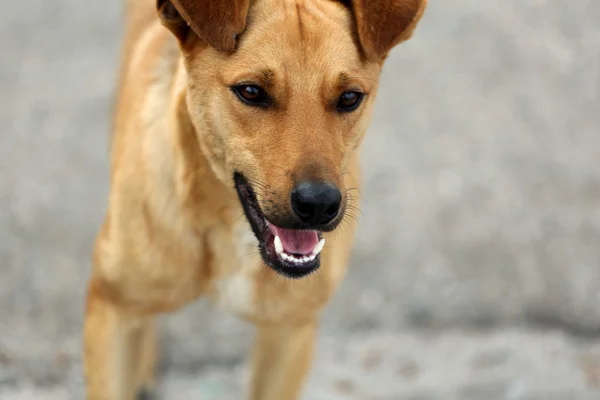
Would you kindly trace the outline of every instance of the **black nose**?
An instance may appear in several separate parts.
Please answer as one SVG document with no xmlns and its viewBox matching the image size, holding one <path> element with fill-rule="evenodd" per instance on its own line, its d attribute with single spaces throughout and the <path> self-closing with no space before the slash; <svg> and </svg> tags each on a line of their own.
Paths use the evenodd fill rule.
<svg viewBox="0 0 600 400">
<path fill-rule="evenodd" d="M 300 183 L 292 190 L 291 197 L 291 203 L 293 210 L 299 219 L 304 223 L 310 225 L 324 225 L 329 223 L 335 219 L 339 212 L 342 198 L 340 190 L 335 186 L 329 183 L 304 181 Z"/>
</svg>

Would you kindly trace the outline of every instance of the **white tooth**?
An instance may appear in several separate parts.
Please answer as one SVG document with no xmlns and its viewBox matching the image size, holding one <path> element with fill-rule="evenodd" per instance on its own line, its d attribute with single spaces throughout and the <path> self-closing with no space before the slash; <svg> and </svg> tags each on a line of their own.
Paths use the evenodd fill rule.
<svg viewBox="0 0 600 400">
<path fill-rule="evenodd" d="M 315 255 L 312 255 L 308 257 L 309 261 L 313 261 L 316 257 Z"/>
<path fill-rule="evenodd" d="M 282 242 L 279 236 L 276 235 L 274 239 L 274 246 L 277 254 L 281 254 L 282 253 L 284 249 L 283 248 Z"/>
<path fill-rule="evenodd" d="M 303 257 L 303 262 L 305 263 L 309 261 L 310 261 L 310 257 L 306 256 Z"/>
<path fill-rule="evenodd" d="M 287 261 L 290 257 L 285 253 L 283 252 L 281 253 L 280 254 L 280 255 L 282 259 Z"/>
<path fill-rule="evenodd" d="M 321 252 L 323 248 L 325 243 L 325 239 L 324 238 L 320 240 L 314 248 L 312 252 L 312 255 L 316 256 L 317 255 Z"/>
</svg>

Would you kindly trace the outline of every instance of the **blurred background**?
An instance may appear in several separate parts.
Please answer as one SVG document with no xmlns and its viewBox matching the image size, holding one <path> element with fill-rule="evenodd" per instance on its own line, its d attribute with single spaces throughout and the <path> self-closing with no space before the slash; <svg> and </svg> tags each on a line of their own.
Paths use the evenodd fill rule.
<svg viewBox="0 0 600 400">
<path fill-rule="evenodd" d="M 350 272 L 324 316 L 315 364 L 305 391 L 305 399 L 424 400 L 588 400 L 600 398 L 600 13 L 600 2 L 593 0 L 433 0 L 413 40 L 395 49 L 385 68 L 374 120 L 364 148 L 363 214 Z M 80 356 L 84 285 L 89 274 L 91 245 L 106 207 L 109 127 L 121 32 L 121 1 L 33 0 L 3 4 L 0 24 L 0 400 L 62 400 L 83 399 Z M 249 326 L 201 301 L 180 313 L 162 320 L 161 399 L 241 399 L 246 388 L 245 356 L 254 333 Z"/>
</svg>

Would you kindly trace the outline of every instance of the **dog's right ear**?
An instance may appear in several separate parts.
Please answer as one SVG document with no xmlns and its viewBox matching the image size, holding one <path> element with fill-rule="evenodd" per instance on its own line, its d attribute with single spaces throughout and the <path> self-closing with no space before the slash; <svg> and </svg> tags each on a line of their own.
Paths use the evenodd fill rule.
<svg viewBox="0 0 600 400">
<path fill-rule="evenodd" d="M 218 51 L 229 53 L 235 49 L 237 36 L 242 33 L 245 29 L 250 0 L 157 0 L 157 8 L 159 16 L 163 24 L 174 33 L 181 42 L 185 41 L 190 33 L 194 33 L 200 38 Z"/>
<path fill-rule="evenodd" d="M 182 44 L 186 41 L 191 29 L 187 22 L 182 17 L 170 0 L 157 0 L 157 10 L 159 18 L 162 24 L 170 30 L 178 39 Z"/>
</svg>

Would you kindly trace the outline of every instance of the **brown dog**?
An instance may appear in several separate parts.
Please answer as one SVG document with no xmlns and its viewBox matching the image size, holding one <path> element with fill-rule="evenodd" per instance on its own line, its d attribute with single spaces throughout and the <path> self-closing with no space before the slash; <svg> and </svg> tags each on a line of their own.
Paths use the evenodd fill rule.
<svg viewBox="0 0 600 400">
<path fill-rule="evenodd" d="M 426 0 L 174 0 L 128 0 L 126 35 L 112 150 L 111 190 L 107 215 L 95 246 L 93 274 L 89 284 L 85 324 L 85 365 L 88 400 L 133 400 L 140 389 L 152 386 L 156 355 L 153 319 L 157 314 L 174 311 L 203 295 L 256 324 L 258 331 L 252 358 L 251 400 L 296 400 L 311 362 L 317 317 L 344 276 L 351 246 L 357 203 L 352 191 L 359 187 L 358 149 L 370 119 L 382 65 L 391 48 L 410 37 L 425 8 Z M 335 230 L 342 222 L 349 228 Z"/>
</svg>

